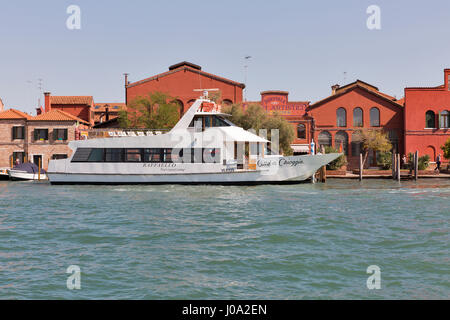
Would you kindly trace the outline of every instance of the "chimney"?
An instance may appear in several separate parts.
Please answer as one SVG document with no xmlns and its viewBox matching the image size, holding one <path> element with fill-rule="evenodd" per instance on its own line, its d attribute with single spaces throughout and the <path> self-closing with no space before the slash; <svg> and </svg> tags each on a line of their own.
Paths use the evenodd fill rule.
<svg viewBox="0 0 450 320">
<path fill-rule="evenodd" d="M 337 89 L 339 89 L 340 85 L 338 84 L 334 84 L 336 85 L 331 86 L 332 91 L 332 95 L 336 94 Z"/>
<path fill-rule="evenodd" d="M 445 78 L 445 82 L 444 82 L 446 90 L 450 91 L 450 69 L 446 69 L 444 70 Z"/>
<path fill-rule="evenodd" d="M 45 112 L 49 112 L 51 109 L 51 101 L 50 101 L 51 99 L 50 92 L 44 92 L 45 100 Z"/>
<path fill-rule="evenodd" d="M 106 121 L 109 121 L 109 110 L 108 106 L 105 106 Z"/>
<path fill-rule="evenodd" d="M 4 105 L 1 98 L 0 99 L 0 112 L 3 112 L 4 110 Z"/>
<path fill-rule="evenodd" d="M 40 108 L 36 108 L 36 114 L 38 115 L 42 114 L 42 110 L 43 112 L 42 107 L 38 107 Z"/>
</svg>

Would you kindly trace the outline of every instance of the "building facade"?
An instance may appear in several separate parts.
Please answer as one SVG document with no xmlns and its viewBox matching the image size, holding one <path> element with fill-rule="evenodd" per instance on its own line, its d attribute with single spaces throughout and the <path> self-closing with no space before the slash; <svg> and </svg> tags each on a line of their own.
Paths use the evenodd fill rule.
<svg viewBox="0 0 450 320">
<path fill-rule="evenodd" d="M 336 85 L 332 87 L 332 95 L 311 105 L 307 109 L 307 114 L 314 119 L 313 136 L 319 151 L 322 146 L 332 146 L 339 150 L 342 150 L 347 157 L 348 169 L 359 167 L 359 155 L 362 151 L 360 135 L 356 131 L 366 128 L 384 130 L 388 135 L 394 149 L 398 152 L 403 150 L 403 107 L 402 102 L 393 97 L 379 91 L 377 87 L 358 80 L 342 87 Z M 366 167 L 377 166 L 377 154 L 369 151 Z"/>
<path fill-rule="evenodd" d="M 415 87 L 405 88 L 405 117 L 404 122 L 405 134 L 404 136 L 406 153 L 419 151 L 419 156 L 429 154 L 431 161 L 435 161 L 438 154 L 441 154 L 441 160 L 443 160 L 441 148 L 450 137 L 450 69 L 444 69 L 444 84 L 436 87 L 427 88 L 423 87 Z"/>
<path fill-rule="evenodd" d="M 69 157 L 72 151 L 67 144 L 72 140 L 79 139 L 79 131 L 90 126 L 87 122 L 63 111 L 55 109 L 41 114 L 34 117 L 17 110 L 10 109 L 0 113 L 0 167 L 10 167 L 18 163 L 29 162 L 40 164 L 42 168 L 47 169 L 50 159 L 61 159 Z"/>
<path fill-rule="evenodd" d="M 302 154 L 308 154 L 310 151 L 310 143 L 312 136 L 312 127 L 313 119 L 305 113 L 310 101 L 289 101 L 288 97 L 290 92 L 277 90 L 261 91 L 261 101 L 245 102 L 244 104 L 244 108 L 249 104 L 255 103 L 259 104 L 270 114 L 278 114 L 292 124 L 295 132 L 295 138 L 291 145 L 292 148 L 295 155 Z"/>
<path fill-rule="evenodd" d="M 169 71 L 135 82 L 129 84 L 127 76 L 125 79 L 126 103 L 128 106 L 130 102 L 139 97 L 144 97 L 153 92 L 163 92 L 168 94 L 175 99 L 179 106 L 182 115 L 195 101 L 202 93 L 194 90 L 203 89 L 210 89 L 214 88 L 219 89 L 221 97 L 219 102 L 223 104 L 229 104 L 242 102 L 243 98 L 243 94 L 244 84 L 227 79 L 202 71 L 200 66 L 187 62 L 182 62 L 169 67 Z"/>
</svg>

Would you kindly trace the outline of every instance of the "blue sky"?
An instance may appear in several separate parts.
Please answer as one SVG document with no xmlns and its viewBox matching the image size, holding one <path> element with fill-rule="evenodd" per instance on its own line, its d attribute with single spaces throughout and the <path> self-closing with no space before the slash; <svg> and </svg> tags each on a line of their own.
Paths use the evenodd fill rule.
<svg viewBox="0 0 450 320">
<path fill-rule="evenodd" d="M 36 106 L 39 95 L 38 78 L 43 78 L 43 90 L 56 95 L 93 95 L 97 102 L 124 102 L 123 73 L 130 72 L 130 80 L 135 81 L 167 70 L 169 65 L 186 60 L 201 65 L 203 70 L 238 81 L 244 82 L 244 55 L 252 56 L 248 64 L 247 94 L 248 100 L 259 100 L 261 91 L 274 89 L 290 91 L 290 100 L 316 101 L 329 95 L 331 84 L 344 84 L 359 79 L 377 86 L 386 93 L 402 97 L 404 86 L 432 86 L 443 84 L 443 69 L 450 66 L 450 1 L 373 0 L 313 1 L 292 0 L 262 1 L 144 0 L 117 1 L 95 0 L 53 0 L 27 1 L 3 1 L 0 5 L 0 95 L 7 107 L 14 107 L 31 113 Z M 67 6 L 75 4 L 81 7 L 81 30 L 66 29 Z M 374 4 L 381 8 L 381 30 L 370 30 L 366 27 L 367 7 Z"/>
</svg>

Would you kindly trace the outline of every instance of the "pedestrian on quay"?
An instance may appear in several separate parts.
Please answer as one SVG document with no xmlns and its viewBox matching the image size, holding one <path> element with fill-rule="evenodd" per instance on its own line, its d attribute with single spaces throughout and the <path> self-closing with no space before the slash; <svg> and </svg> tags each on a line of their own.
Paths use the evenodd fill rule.
<svg viewBox="0 0 450 320">
<path fill-rule="evenodd" d="M 437 158 L 436 159 L 436 166 L 435 170 L 438 170 L 438 172 L 440 171 L 441 159 L 441 154 L 438 154 Z"/>
<path fill-rule="evenodd" d="M 407 169 L 407 158 L 405 154 L 404 154 L 402 158 L 402 167 L 405 169 Z"/>
</svg>

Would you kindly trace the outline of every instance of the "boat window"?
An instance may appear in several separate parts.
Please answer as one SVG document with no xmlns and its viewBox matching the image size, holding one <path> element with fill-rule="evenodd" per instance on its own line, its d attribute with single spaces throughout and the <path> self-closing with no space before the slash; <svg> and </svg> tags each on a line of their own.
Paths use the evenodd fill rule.
<svg viewBox="0 0 450 320">
<path fill-rule="evenodd" d="M 220 149 L 216 148 L 205 148 L 203 154 L 203 163 L 219 163 L 220 161 Z"/>
<path fill-rule="evenodd" d="M 228 121 L 228 122 L 224 119 L 220 117 L 216 116 L 213 116 L 213 127 L 219 127 L 230 126 L 232 125 L 231 122 Z"/>
<path fill-rule="evenodd" d="M 170 148 L 165 148 L 167 149 L 163 149 L 163 162 L 172 162 L 172 149 Z"/>
<path fill-rule="evenodd" d="M 142 149 L 126 149 L 126 160 L 124 161 L 131 162 L 141 162 L 142 156 Z"/>
<path fill-rule="evenodd" d="M 209 116 L 205 116 L 204 119 L 204 127 L 207 128 L 211 127 L 211 117 Z"/>
<path fill-rule="evenodd" d="M 109 148 L 105 149 L 105 161 L 108 162 L 123 162 L 124 158 L 123 154 L 124 156 L 123 150 L 125 149 L 115 148 Z"/>
<path fill-rule="evenodd" d="M 74 162 L 85 162 L 87 161 L 92 150 L 91 148 L 77 148 L 77 149 L 71 161 Z"/>
<path fill-rule="evenodd" d="M 90 162 L 102 162 L 103 160 L 103 150 L 105 149 L 98 148 L 94 148 L 96 149 L 91 149 L 91 151 L 88 160 Z"/>
<path fill-rule="evenodd" d="M 144 149 L 144 162 L 161 162 L 161 149 L 159 148 L 151 148 L 147 149 Z"/>
</svg>

